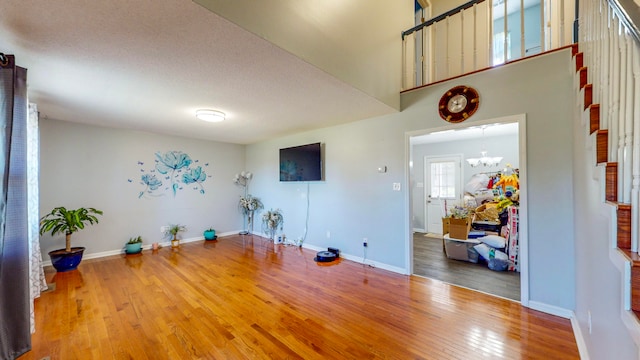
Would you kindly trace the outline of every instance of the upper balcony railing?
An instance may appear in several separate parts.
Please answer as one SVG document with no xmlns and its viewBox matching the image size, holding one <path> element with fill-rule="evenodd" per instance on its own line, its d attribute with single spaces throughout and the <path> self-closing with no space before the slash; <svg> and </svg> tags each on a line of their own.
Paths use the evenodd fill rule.
<svg viewBox="0 0 640 360">
<path fill-rule="evenodd" d="M 403 90 L 409 89 L 472 72 L 568 45 L 574 42 L 573 31 L 576 12 L 576 0 L 472 0 L 441 15 L 432 18 L 402 33 L 403 45 Z"/>
</svg>

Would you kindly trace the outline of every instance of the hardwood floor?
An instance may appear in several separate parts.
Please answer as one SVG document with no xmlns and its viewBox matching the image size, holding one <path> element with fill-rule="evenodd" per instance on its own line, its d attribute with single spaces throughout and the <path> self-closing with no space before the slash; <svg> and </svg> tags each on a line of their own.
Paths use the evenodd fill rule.
<svg viewBox="0 0 640 360">
<path fill-rule="evenodd" d="M 36 332 L 32 338 L 34 349 L 20 359 L 116 359 L 468 359 L 482 357 L 500 359 L 579 359 L 578 352 L 570 321 L 525 308 L 514 302 L 419 277 L 401 275 L 345 260 L 323 265 L 313 262 L 315 252 L 291 246 L 277 245 L 256 236 L 231 236 L 212 241 L 183 244 L 177 251 L 167 248 L 133 255 L 84 260 L 77 271 L 56 274 L 47 268 L 47 278 L 56 284 L 55 290 L 44 293 L 36 302 Z"/>
<path fill-rule="evenodd" d="M 485 265 L 450 259 L 444 254 L 442 246 L 442 239 L 427 236 L 421 233 L 414 233 L 414 274 L 446 282 L 450 284 L 461 286 L 514 300 L 520 301 L 520 274 L 516 272 L 505 271 L 501 272 L 491 270 Z"/>
</svg>

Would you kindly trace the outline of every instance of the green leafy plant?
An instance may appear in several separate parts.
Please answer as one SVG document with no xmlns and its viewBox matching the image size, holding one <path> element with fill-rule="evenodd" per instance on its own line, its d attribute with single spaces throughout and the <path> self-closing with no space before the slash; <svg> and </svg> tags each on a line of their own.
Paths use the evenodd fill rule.
<svg viewBox="0 0 640 360">
<path fill-rule="evenodd" d="M 66 242 L 65 250 L 70 253 L 71 249 L 71 235 L 79 230 L 84 229 L 87 224 L 93 225 L 99 222 L 96 215 L 102 215 L 103 212 L 94 208 L 81 208 L 74 210 L 68 210 L 64 207 L 56 207 L 51 212 L 40 219 L 40 235 L 50 232 L 52 236 L 53 236 L 59 233 L 64 233 Z"/>
<path fill-rule="evenodd" d="M 130 238 L 127 244 L 131 244 L 142 243 L 143 241 L 141 237 L 142 236 L 136 236 L 138 237 L 134 237 Z"/>
<path fill-rule="evenodd" d="M 175 224 L 171 224 L 166 228 L 165 235 L 167 237 L 171 236 L 173 240 L 177 239 L 177 234 L 184 231 L 188 231 L 185 225 Z"/>
</svg>

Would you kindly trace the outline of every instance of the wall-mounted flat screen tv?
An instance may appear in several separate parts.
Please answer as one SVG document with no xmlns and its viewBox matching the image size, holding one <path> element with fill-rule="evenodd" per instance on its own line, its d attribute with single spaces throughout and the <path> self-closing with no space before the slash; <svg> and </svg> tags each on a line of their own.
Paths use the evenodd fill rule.
<svg viewBox="0 0 640 360">
<path fill-rule="evenodd" d="M 323 181 L 323 174 L 322 147 L 320 142 L 310 144 L 280 149 L 279 157 L 280 173 L 280 181 L 288 182 L 297 181 Z"/>
</svg>

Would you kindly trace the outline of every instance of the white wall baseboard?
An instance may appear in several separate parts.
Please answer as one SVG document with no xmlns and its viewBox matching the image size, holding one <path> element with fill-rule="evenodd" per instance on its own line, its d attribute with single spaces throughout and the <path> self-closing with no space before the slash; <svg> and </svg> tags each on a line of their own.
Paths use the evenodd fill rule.
<svg viewBox="0 0 640 360">
<path fill-rule="evenodd" d="M 587 346 L 578 321 L 576 317 L 574 312 L 571 312 L 571 319 L 570 317 L 572 327 L 581 359 L 584 360 L 588 360 L 590 359 Z"/>
<path fill-rule="evenodd" d="M 563 308 L 535 301 L 529 300 L 529 308 L 557 316 L 564 318 L 569 319 L 573 316 L 573 311 Z"/>
<path fill-rule="evenodd" d="M 105 257 L 110 256 L 124 254 L 125 250 L 123 246 L 123 248 L 115 250 L 110 250 L 101 252 L 93 253 L 85 253 L 82 259 L 86 260 Z M 199 241 L 204 241 L 204 237 L 191 237 L 193 238 L 180 239 L 180 243 L 187 243 Z M 238 234 L 239 231 L 233 231 L 229 232 L 223 233 L 218 234 L 219 237 Z M 159 242 L 160 247 L 167 247 L 171 245 L 170 240 L 165 242 Z M 52 266 L 51 259 L 42 262 L 42 266 Z M 143 250 L 149 250 L 152 248 L 152 244 L 147 244 L 142 246 Z"/>
<path fill-rule="evenodd" d="M 352 261 L 366 265 L 386 270 L 404 275 L 408 275 L 407 271 L 406 269 L 367 259 L 366 260 L 362 257 L 352 255 L 341 252 L 339 257 Z M 303 244 L 304 248 L 316 251 L 326 251 L 327 249 L 308 244 Z"/>
</svg>

